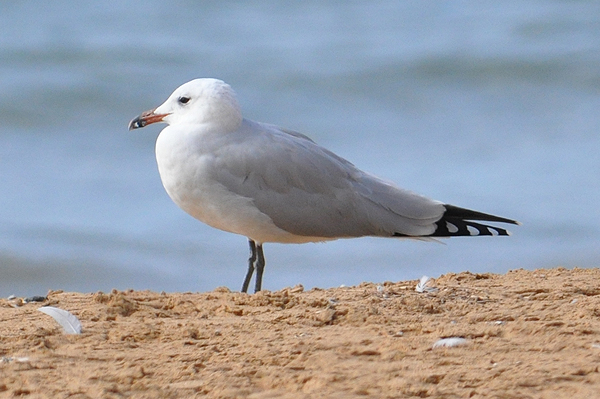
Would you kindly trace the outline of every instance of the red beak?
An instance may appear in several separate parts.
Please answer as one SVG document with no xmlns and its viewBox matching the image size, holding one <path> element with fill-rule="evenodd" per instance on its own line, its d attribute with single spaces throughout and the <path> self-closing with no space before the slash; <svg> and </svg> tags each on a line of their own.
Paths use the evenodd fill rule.
<svg viewBox="0 0 600 399">
<path fill-rule="evenodd" d="M 130 121 L 129 126 L 129 130 L 145 127 L 147 125 L 163 121 L 164 118 L 170 114 L 154 114 L 155 109 L 154 109 L 143 112 L 142 114 Z"/>
</svg>

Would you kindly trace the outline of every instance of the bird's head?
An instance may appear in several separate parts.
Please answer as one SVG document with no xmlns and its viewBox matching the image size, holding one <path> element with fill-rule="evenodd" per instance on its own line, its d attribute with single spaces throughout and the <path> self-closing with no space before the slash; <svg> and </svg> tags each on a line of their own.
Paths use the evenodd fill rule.
<svg viewBox="0 0 600 399">
<path fill-rule="evenodd" d="M 220 129 L 233 130 L 240 126 L 242 121 L 242 114 L 234 92 L 229 85 L 219 79 L 203 78 L 190 81 L 177 88 L 163 104 L 154 109 L 144 112 L 129 123 L 129 130 L 141 128 L 153 123 L 162 122 L 172 125 L 179 124 L 202 125 L 208 124 Z"/>
</svg>

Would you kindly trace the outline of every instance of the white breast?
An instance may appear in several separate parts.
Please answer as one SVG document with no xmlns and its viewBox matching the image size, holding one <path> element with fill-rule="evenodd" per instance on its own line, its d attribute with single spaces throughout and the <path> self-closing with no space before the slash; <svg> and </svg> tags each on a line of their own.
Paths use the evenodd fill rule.
<svg viewBox="0 0 600 399">
<path fill-rule="evenodd" d="M 297 243 L 324 241 L 319 237 L 309 237 L 293 235 L 275 226 L 271 219 L 255 207 L 251 198 L 241 196 L 230 191 L 214 179 L 215 174 L 211 172 L 217 163 L 216 155 L 203 148 L 203 141 L 211 138 L 184 132 L 170 125 L 160 133 L 156 143 L 156 158 L 163 186 L 172 200 L 187 213 L 206 224 L 218 229 L 242 235 L 261 243 L 268 242 Z"/>
</svg>

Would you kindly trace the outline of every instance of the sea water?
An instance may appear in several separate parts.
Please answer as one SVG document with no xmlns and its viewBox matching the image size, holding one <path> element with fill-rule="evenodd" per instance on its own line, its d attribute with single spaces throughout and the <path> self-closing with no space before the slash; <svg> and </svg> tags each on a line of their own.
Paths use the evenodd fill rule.
<svg viewBox="0 0 600 399">
<path fill-rule="evenodd" d="M 44 294 L 48 289 L 91 291 L 132 288 L 171 291 L 206 291 L 222 285 L 239 290 L 246 269 L 247 238 L 212 229 L 191 218 L 173 204 L 163 190 L 154 159 L 154 142 L 162 126 L 156 125 L 129 133 L 128 120 L 162 103 L 177 86 L 196 77 L 219 77 L 234 86 L 246 118 L 277 124 L 301 132 L 365 170 L 417 192 L 448 203 L 520 220 L 524 226 L 511 226 L 513 237 L 455 238 L 438 243 L 391 239 L 366 238 L 302 245 L 266 244 L 265 289 L 276 289 L 301 283 L 307 288 L 357 284 L 363 281 L 396 281 L 463 271 L 501 273 L 513 268 L 595 267 L 600 266 L 600 3 L 561 1 L 450 2 L 381 0 L 377 1 L 232 2 L 148 1 L 68 2 L 13 1 L 0 3 L 0 296 Z"/>
</svg>

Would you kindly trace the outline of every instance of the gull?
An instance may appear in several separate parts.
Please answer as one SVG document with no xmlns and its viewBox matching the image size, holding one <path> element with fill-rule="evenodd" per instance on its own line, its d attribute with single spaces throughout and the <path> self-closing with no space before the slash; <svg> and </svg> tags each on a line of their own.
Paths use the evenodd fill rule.
<svg viewBox="0 0 600 399">
<path fill-rule="evenodd" d="M 229 85 L 219 79 L 204 78 L 193 80 L 178 87 L 163 104 L 136 117 L 129 123 L 129 131 L 162 121 L 168 125 L 158 135 L 155 148 L 158 169 L 164 188 L 172 200 L 187 213 L 204 223 L 215 228 L 247 237 L 250 248 L 248 267 L 241 291 L 245 293 L 256 269 L 255 292 L 261 291 L 265 260 L 263 243 L 306 243 L 367 236 L 407 238 L 431 240 L 437 237 L 472 236 L 508 236 L 509 231 L 479 221 L 519 224 L 517 221 L 455 206 L 427 198 L 360 170 L 347 160 L 320 146 L 303 134 L 270 124 L 256 122 L 243 117 L 234 91 Z"/>
</svg>

